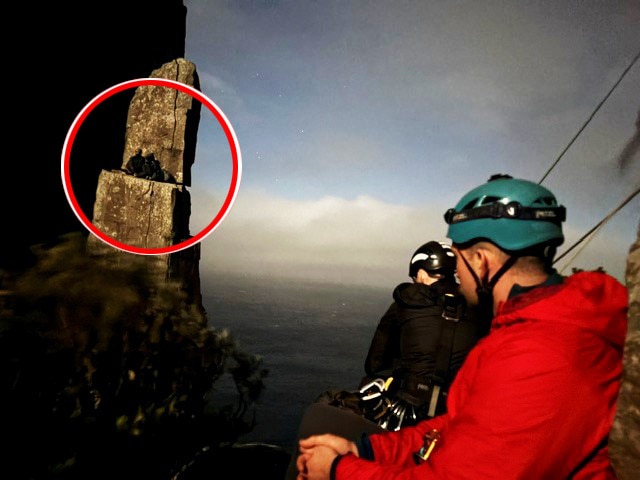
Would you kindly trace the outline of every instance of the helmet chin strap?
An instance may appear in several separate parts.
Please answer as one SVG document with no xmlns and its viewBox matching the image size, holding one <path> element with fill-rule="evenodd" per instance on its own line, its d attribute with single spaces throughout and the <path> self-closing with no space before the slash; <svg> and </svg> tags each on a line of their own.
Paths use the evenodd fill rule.
<svg viewBox="0 0 640 480">
<path fill-rule="evenodd" d="M 517 260 L 518 256 L 511 256 L 501 267 L 491 279 L 488 278 L 488 271 L 482 281 L 471 267 L 464 255 L 460 255 L 469 272 L 470 272 L 477 286 L 476 291 L 478 298 L 478 313 L 479 319 L 482 323 L 486 322 L 483 334 L 489 333 L 488 332 L 493 314 L 493 288 L 504 274 Z"/>
</svg>

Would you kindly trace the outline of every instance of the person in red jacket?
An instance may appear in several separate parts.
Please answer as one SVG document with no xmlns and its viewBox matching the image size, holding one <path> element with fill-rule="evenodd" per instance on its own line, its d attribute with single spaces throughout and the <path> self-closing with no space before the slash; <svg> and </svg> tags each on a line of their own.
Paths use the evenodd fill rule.
<svg viewBox="0 0 640 480">
<path fill-rule="evenodd" d="M 627 327 L 628 292 L 620 282 L 602 271 L 580 271 L 564 278 L 551 267 L 556 249 L 564 240 L 561 223 L 565 218 L 565 208 L 558 205 L 555 195 L 539 184 L 505 175 L 494 175 L 488 182 L 470 191 L 445 216 L 449 237 L 453 242 L 461 291 L 469 303 L 493 316 L 490 331 L 471 351 L 448 392 L 447 413 L 395 431 L 369 434 L 354 442 L 329 434 L 312 436 L 299 441 L 298 480 L 433 479 L 616 479 L 609 457 L 607 444 L 622 376 L 622 356 Z"/>
</svg>

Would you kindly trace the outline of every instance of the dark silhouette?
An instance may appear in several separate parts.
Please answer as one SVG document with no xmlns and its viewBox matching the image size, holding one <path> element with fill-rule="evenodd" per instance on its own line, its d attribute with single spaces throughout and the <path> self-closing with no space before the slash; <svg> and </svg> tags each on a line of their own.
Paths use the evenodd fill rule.
<svg viewBox="0 0 640 480">
<path fill-rule="evenodd" d="M 145 177 L 145 158 L 142 154 L 142 149 L 137 149 L 134 155 L 130 157 L 124 169 L 125 172 L 140 178 L 141 177 Z"/>
<path fill-rule="evenodd" d="M 142 149 L 137 149 L 132 157 L 128 161 L 124 169 L 125 173 L 132 175 L 136 177 L 154 181 L 172 183 L 176 183 L 175 178 L 169 172 L 162 168 L 160 162 L 154 157 L 156 156 L 152 153 L 143 157 Z"/>
</svg>

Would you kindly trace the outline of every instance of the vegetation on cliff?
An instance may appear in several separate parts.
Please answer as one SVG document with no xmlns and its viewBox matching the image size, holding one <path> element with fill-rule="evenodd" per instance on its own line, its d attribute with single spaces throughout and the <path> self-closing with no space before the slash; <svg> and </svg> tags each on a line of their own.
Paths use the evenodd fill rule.
<svg viewBox="0 0 640 480">
<path fill-rule="evenodd" d="M 35 248 L 38 260 L 30 270 L 2 278 L 4 295 L 0 311 L 0 346 L 2 421 L 9 470 L 24 479 L 178 478 L 199 453 L 224 449 L 253 427 L 252 403 L 259 397 L 266 372 L 259 357 L 239 350 L 229 332 L 212 328 L 201 310 L 185 303 L 181 289 L 169 283 L 155 281 L 146 271 L 143 257 L 124 268 L 107 268 L 100 260 L 86 256 L 83 236 L 71 234 L 53 246 Z M 217 389 L 226 382 L 233 389 Z"/>
</svg>

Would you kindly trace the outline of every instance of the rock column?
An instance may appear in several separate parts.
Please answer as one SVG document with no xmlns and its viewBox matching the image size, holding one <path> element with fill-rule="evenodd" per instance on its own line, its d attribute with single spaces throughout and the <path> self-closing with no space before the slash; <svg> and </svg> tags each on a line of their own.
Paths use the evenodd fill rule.
<svg viewBox="0 0 640 480">
<path fill-rule="evenodd" d="M 189 223 L 191 208 L 190 194 L 187 189 L 190 184 L 201 104 L 189 95 L 169 87 L 143 86 L 137 88 L 130 105 L 127 119 L 125 143 L 121 170 L 105 171 L 100 172 L 93 214 L 92 224 L 106 235 L 127 245 L 143 248 L 162 248 L 180 243 L 190 238 Z M 144 256 L 149 268 L 161 281 L 171 280 L 187 293 L 187 300 L 201 307 L 201 297 L 198 265 L 200 257 L 199 244 L 175 253 Z M 150 77 L 170 79 L 199 89 L 197 74 L 194 64 L 180 57 L 153 71 Z M 112 266 L 127 265 L 140 255 L 121 251 L 90 234 L 87 241 L 89 254 L 104 257 Z M 164 177 L 146 175 L 141 171 L 134 171 L 129 161 L 137 152 L 162 170 Z"/>
</svg>

